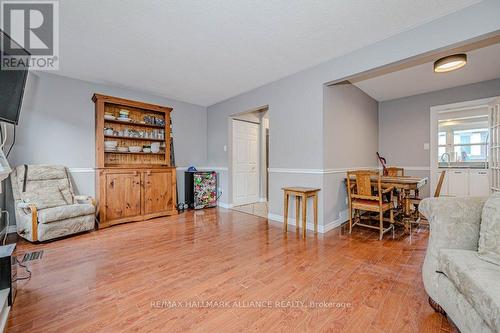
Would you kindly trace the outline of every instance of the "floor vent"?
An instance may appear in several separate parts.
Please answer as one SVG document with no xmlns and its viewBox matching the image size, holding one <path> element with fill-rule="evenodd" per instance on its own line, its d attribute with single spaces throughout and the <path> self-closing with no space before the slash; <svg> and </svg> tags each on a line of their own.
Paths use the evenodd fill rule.
<svg viewBox="0 0 500 333">
<path fill-rule="evenodd" d="M 43 251 L 36 251 L 32 252 L 28 252 L 24 254 L 22 261 L 23 263 L 29 261 L 37 260 L 42 258 L 43 254 Z"/>
</svg>

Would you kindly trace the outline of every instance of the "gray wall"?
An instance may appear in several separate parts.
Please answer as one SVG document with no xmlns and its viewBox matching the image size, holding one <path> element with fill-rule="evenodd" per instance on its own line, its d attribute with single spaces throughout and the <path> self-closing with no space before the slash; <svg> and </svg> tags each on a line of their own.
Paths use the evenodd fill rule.
<svg viewBox="0 0 500 333">
<path fill-rule="evenodd" d="M 378 148 L 378 102 L 357 87 L 349 83 L 343 83 L 330 86 L 325 86 L 324 91 L 323 129 L 324 137 L 324 168 L 342 168 L 365 167 L 373 167 L 377 165 L 376 152 Z"/>
<path fill-rule="evenodd" d="M 228 167 L 228 153 L 222 148 L 228 144 L 228 117 L 232 114 L 248 111 L 264 105 L 269 105 L 270 129 L 270 149 L 269 210 L 272 218 L 280 219 L 283 211 L 281 186 L 302 185 L 322 188 L 324 183 L 323 144 L 323 85 L 358 73 L 415 56 L 486 34 L 500 30 L 500 21 L 496 15 L 500 10 L 500 1 L 486 0 L 460 11 L 355 51 L 346 55 L 297 73 L 214 105 L 208 108 L 208 163 L 223 167 Z M 324 225 L 323 205 L 331 205 L 320 192 L 320 225 Z M 227 185 L 227 178 L 220 181 Z"/>
<path fill-rule="evenodd" d="M 378 148 L 378 102 L 357 87 L 349 83 L 342 83 L 331 86 L 325 86 L 324 91 L 323 122 L 324 144 L 324 167 L 326 171 L 323 181 L 323 191 L 325 206 L 323 214 L 326 224 L 347 217 L 346 191 L 344 183 L 345 169 L 368 168 L 377 168 L 376 152 Z"/>
<path fill-rule="evenodd" d="M 386 158 L 389 165 L 396 165 L 408 167 L 408 175 L 429 176 L 430 160 L 430 150 L 424 150 L 424 143 L 430 143 L 430 107 L 433 106 L 460 102 L 496 96 L 500 95 L 500 79 L 491 80 L 433 92 L 387 101 L 379 103 L 379 152 Z M 422 195 L 429 195 L 429 186 L 425 187 Z"/>
<path fill-rule="evenodd" d="M 175 155 L 177 166 L 206 165 L 206 108 L 191 104 L 119 88 L 72 79 L 45 73 L 30 73 L 26 89 L 16 137 L 16 143 L 9 158 L 12 167 L 22 164 L 62 164 L 76 169 L 72 176 L 78 191 L 85 194 L 94 194 L 94 172 L 87 170 L 95 167 L 95 120 L 94 104 L 91 99 L 94 92 L 173 107 L 172 118 Z M 183 199 L 183 172 L 179 170 L 178 183 L 180 188 L 179 195 Z"/>
<path fill-rule="evenodd" d="M 315 76 L 306 71 L 287 80 L 278 82 L 212 106 L 208 108 L 208 164 L 218 166 L 229 167 L 229 152 L 224 152 L 224 146 L 230 147 L 230 131 L 228 119 L 231 115 L 249 110 L 255 109 L 265 105 L 269 105 L 270 141 L 270 168 L 309 168 L 318 169 L 322 168 L 322 97 L 322 85 L 315 85 Z M 321 187 L 321 175 L 312 175 L 313 181 L 306 182 L 305 179 L 299 179 L 288 174 L 279 176 L 271 170 L 269 178 L 269 209 L 271 214 L 282 215 L 282 198 L 281 187 L 295 185 L 308 185 Z M 222 173 L 220 180 L 223 187 L 227 189 L 228 196 L 223 197 L 224 202 L 230 205 L 229 171 L 226 178 Z"/>
</svg>

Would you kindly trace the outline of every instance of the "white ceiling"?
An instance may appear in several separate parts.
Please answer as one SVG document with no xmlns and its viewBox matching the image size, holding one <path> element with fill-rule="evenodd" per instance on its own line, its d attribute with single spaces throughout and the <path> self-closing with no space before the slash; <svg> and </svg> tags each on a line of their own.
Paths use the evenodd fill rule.
<svg viewBox="0 0 500 333">
<path fill-rule="evenodd" d="M 433 73 L 433 62 L 428 63 L 365 80 L 354 84 L 373 98 L 379 101 L 383 101 L 459 86 L 493 79 L 500 78 L 500 44 L 495 44 L 490 46 L 468 52 L 466 52 L 468 58 L 466 66 L 458 70 L 446 73 Z"/>
<path fill-rule="evenodd" d="M 60 75 L 125 87 L 203 105 L 210 105 L 383 39 L 479 2 L 479 0 L 309 0 L 172 0 L 168 1 L 154 0 L 60 0 Z"/>
</svg>

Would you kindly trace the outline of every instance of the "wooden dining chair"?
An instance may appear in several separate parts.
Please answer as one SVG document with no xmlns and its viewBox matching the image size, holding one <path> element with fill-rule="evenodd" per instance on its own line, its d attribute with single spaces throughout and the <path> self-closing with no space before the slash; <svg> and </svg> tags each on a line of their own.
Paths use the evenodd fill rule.
<svg viewBox="0 0 500 333">
<path fill-rule="evenodd" d="M 394 228 L 394 218 L 392 208 L 392 195 L 393 187 L 386 188 L 382 188 L 381 183 L 381 174 L 377 171 L 360 170 L 356 171 L 351 171 L 347 172 L 347 186 L 349 210 L 349 233 L 351 233 L 353 227 L 357 225 L 365 227 L 379 230 L 379 239 L 382 240 L 384 234 Z M 366 212 L 375 212 L 379 213 L 379 226 L 377 226 L 361 223 L 361 211 Z M 383 214 L 389 210 L 390 220 L 390 226 L 384 229 L 384 219 Z M 384 201 L 385 194 L 389 194 L 390 198 L 389 202 Z M 372 189 L 372 179 L 375 180 L 375 185 L 376 191 Z M 353 224 L 353 211 L 356 215 L 355 221 Z"/>
<path fill-rule="evenodd" d="M 415 211 L 414 218 L 416 218 L 415 223 L 416 224 L 426 224 L 427 226 L 428 222 L 427 219 L 422 215 L 418 212 L 418 207 L 422 199 L 423 198 L 416 197 L 410 199 L 410 203 L 414 206 Z M 443 185 L 446 173 L 446 170 L 443 170 L 440 175 L 438 181 L 433 197 L 439 197 L 441 192 L 442 186 Z"/>
<path fill-rule="evenodd" d="M 434 197 L 439 197 L 440 195 L 440 194 L 444 180 L 446 172 L 446 170 L 443 170 L 440 175 L 438 182 L 438 183 L 435 190 Z"/>
<path fill-rule="evenodd" d="M 384 176 L 395 177 L 404 177 L 404 168 L 392 166 L 391 166 L 384 168 Z M 396 189 L 395 192 L 397 199 L 397 214 L 401 213 L 402 192 Z"/>
<path fill-rule="evenodd" d="M 404 175 L 404 168 L 398 167 L 386 167 L 385 170 L 384 175 L 392 177 L 403 177 Z"/>
</svg>

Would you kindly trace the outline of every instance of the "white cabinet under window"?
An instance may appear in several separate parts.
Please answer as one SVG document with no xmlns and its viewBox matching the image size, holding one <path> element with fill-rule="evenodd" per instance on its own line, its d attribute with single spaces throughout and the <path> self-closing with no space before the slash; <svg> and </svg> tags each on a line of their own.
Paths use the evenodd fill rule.
<svg viewBox="0 0 500 333">
<path fill-rule="evenodd" d="M 488 170 L 469 170 L 469 196 L 487 196 L 490 194 L 489 183 L 489 174 Z"/>
<path fill-rule="evenodd" d="M 447 169 L 446 173 L 440 194 L 442 196 L 455 196 L 459 197 L 468 196 L 488 196 L 490 191 L 489 188 L 489 171 L 485 169 Z M 436 174 L 436 178 L 439 178 L 440 172 Z"/>
<path fill-rule="evenodd" d="M 444 178 L 440 193 L 439 195 L 442 196 L 449 196 L 449 190 L 448 179 L 448 175 L 445 175 L 445 178 Z M 434 179 L 439 179 L 441 172 L 439 172 L 435 175 Z M 435 188 L 431 188 L 431 193 L 433 193 L 435 192 Z"/>
<path fill-rule="evenodd" d="M 468 170 L 450 170 L 447 172 L 448 180 L 448 195 L 453 196 L 468 196 L 468 184 L 469 186 L 468 177 Z"/>
</svg>

